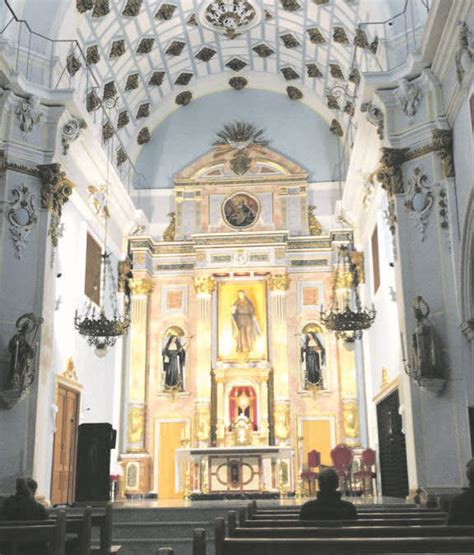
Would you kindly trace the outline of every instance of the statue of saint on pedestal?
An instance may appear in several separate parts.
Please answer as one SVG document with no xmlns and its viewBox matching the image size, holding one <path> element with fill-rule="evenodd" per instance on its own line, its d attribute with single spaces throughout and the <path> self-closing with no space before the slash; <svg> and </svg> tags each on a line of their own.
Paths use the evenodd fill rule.
<svg viewBox="0 0 474 555">
<path fill-rule="evenodd" d="M 162 351 L 163 364 L 163 368 L 165 375 L 165 388 L 169 389 L 173 388 L 183 391 L 183 374 L 186 358 L 186 354 L 184 346 L 179 336 L 175 335 L 170 335 Z"/>
<path fill-rule="evenodd" d="M 322 375 L 322 368 L 325 364 L 325 349 L 315 332 L 310 331 L 304 334 L 300 351 L 301 357 L 301 361 L 304 365 L 305 377 L 306 384 L 323 386 Z"/>
</svg>

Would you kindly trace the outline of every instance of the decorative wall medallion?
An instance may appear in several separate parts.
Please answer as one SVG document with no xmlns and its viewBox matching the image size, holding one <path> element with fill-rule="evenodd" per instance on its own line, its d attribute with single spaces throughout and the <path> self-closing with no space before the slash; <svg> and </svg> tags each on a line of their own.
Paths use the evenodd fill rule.
<svg viewBox="0 0 474 555">
<path fill-rule="evenodd" d="M 175 99 L 176 104 L 183 106 L 185 106 L 189 105 L 192 99 L 192 92 L 190 91 L 183 91 L 183 92 L 177 95 Z"/>
<path fill-rule="evenodd" d="M 106 15 L 110 12 L 110 9 L 109 0 L 94 0 L 94 5 L 92 13 L 92 17 L 96 17 L 96 18 L 105 16 Z"/>
<path fill-rule="evenodd" d="M 66 62 L 66 68 L 71 77 L 73 77 L 82 66 L 80 62 L 73 54 L 69 54 L 67 57 Z"/>
<path fill-rule="evenodd" d="M 155 39 L 153 38 L 143 38 L 140 42 L 137 48 L 136 52 L 139 54 L 145 54 L 150 53 L 153 47 Z"/>
<path fill-rule="evenodd" d="M 281 4 L 283 8 L 284 9 L 292 12 L 297 11 L 301 9 L 301 5 L 296 1 L 298 0 L 281 0 Z"/>
<path fill-rule="evenodd" d="M 140 131 L 137 136 L 137 142 L 140 146 L 149 142 L 151 138 L 150 132 L 148 127 L 143 127 Z"/>
<path fill-rule="evenodd" d="M 335 26 L 333 32 L 333 38 L 334 42 L 341 44 L 347 45 L 349 44 L 349 40 L 347 36 L 346 32 L 344 28 L 339 26 Z"/>
<path fill-rule="evenodd" d="M 253 226 L 257 221 L 259 217 L 261 208 L 259 201 L 254 197 L 247 193 L 240 192 L 232 195 L 223 202 L 222 207 L 222 215 L 226 224 L 235 229 L 244 229 Z"/>
<path fill-rule="evenodd" d="M 303 94 L 299 88 L 292 86 L 288 86 L 286 90 L 287 92 L 288 97 L 292 100 L 300 100 L 303 98 Z"/>
<path fill-rule="evenodd" d="M 259 57 L 265 58 L 273 54 L 274 50 L 264 43 L 261 43 L 252 48 L 254 52 L 256 52 Z"/>
<path fill-rule="evenodd" d="M 232 259 L 234 264 L 240 266 L 246 265 L 248 262 L 250 258 L 248 251 L 243 249 L 237 249 L 233 254 Z"/>
<path fill-rule="evenodd" d="M 235 38 L 238 34 L 249 30 L 259 24 L 263 17 L 263 11 L 260 3 L 250 0 L 235 0 L 232 2 L 221 0 L 207 0 L 202 2 L 197 15 L 197 18 L 202 26 L 215 32 L 222 33 L 231 39 Z"/>
<path fill-rule="evenodd" d="M 86 102 L 86 108 L 88 112 L 92 112 L 98 109 L 98 108 L 101 104 L 101 101 L 98 96 L 95 90 L 91 90 L 87 95 Z"/>
<path fill-rule="evenodd" d="M 80 118 L 72 118 L 63 125 L 62 129 L 61 140 L 63 148 L 63 154 L 67 155 L 70 145 L 72 142 L 76 141 L 80 134 L 81 130 L 85 129 L 87 126 L 86 122 Z"/>
<path fill-rule="evenodd" d="M 333 119 L 331 123 L 330 130 L 332 133 L 338 137 L 342 137 L 343 135 L 343 131 L 341 126 L 339 122 L 335 119 Z"/>
<path fill-rule="evenodd" d="M 165 74 L 165 72 L 163 71 L 155 71 L 150 78 L 148 84 L 151 86 L 161 86 L 163 82 Z"/>
<path fill-rule="evenodd" d="M 238 91 L 243 89 L 248 83 L 247 79 L 243 77 L 234 77 L 229 80 L 229 85 L 234 89 Z"/>
<path fill-rule="evenodd" d="M 293 68 L 289 67 L 285 67 L 280 70 L 286 80 L 292 80 L 299 79 L 299 75 Z"/>
<path fill-rule="evenodd" d="M 213 49 L 208 47 L 204 47 L 199 50 L 195 56 L 198 59 L 205 62 L 209 62 L 215 55 L 217 51 Z"/>
<path fill-rule="evenodd" d="M 142 0 L 127 0 L 127 3 L 123 11 L 122 10 L 122 15 L 130 17 L 136 17 L 138 14 L 140 10 L 142 4 Z"/>
<path fill-rule="evenodd" d="M 118 167 L 122 166 L 128 159 L 128 157 L 126 153 L 123 149 L 124 148 L 120 148 L 117 150 L 116 157 L 116 163 Z"/>
<path fill-rule="evenodd" d="M 48 231 L 53 247 L 57 246 L 60 233 L 60 223 L 63 205 L 69 200 L 75 186 L 73 182 L 67 178 L 65 172 L 61 171 L 61 166 L 58 162 L 53 164 L 39 165 L 38 166 L 42 183 L 41 198 L 41 207 L 50 211 L 50 222 Z"/>
<path fill-rule="evenodd" d="M 183 50 L 185 46 L 185 42 L 174 40 L 166 50 L 166 54 L 170 55 L 177 56 L 181 55 Z"/>
<path fill-rule="evenodd" d="M 117 96 L 117 89 L 114 81 L 110 81 L 104 85 L 103 92 L 103 101 L 112 99 Z"/>
<path fill-rule="evenodd" d="M 309 28 L 311 29 L 307 29 L 307 33 L 310 39 L 310 42 L 317 45 L 324 44 L 326 41 L 323 35 L 319 29 L 317 28 Z"/>
<path fill-rule="evenodd" d="M 335 110 L 340 110 L 340 107 L 337 101 L 337 98 L 332 94 L 327 94 L 327 104 L 328 108 Z"/>
<path fill-rule="evenodd" d="M 247 64 L 246 62 L 238 58 L 232 58 L 230 61 L 225 64 L 227 68 L 228 67 L 234 71 L 238 72 L 248 65 Z"/>
<path fill-rule="evenodd" d="M 169 21 L 172 17 L 177 7 L 173 4 L 163 3 L 155 15 L 155 18 L 160 20 L 163 21 Z"/>
<path fill-rule="evenodd" d="M 244 153 L 238 153 L 231 159 L 230 164 L 233 171 L 238 175 L 244 175 L 250 169 L 251 165 L 251 159 Z"/>
<path fill-rule="evenodd" d="M 127 110 L 125 110 L 120 112 L 118 118 L 117 123 L 117 127 L 120 129 L 124 127 L 129 123 L 130 119 Z"/>
<path fill-rule="evenodd" d="M 33 130 L 35 125 L 40 123 L 45 115 L 40 108 L 40 102 L 39 98 L 35 96 L 32 96 L 28 99 L 21 98 L 15 110 L 15 113 L 19 122 L 19 126 L 22 132 L 26 135 L 30 134 Z"/>
<path fill-rule="evenodd" d="M 109 140 L 113 137 L 114 133 L 114 128 L 111 122 L 107 121 L 103 124 L 102 129 L 102 138 L 104 142 L 105 142 Z"/>
<path fill-rule="evenodd" d="M 377 128 L 377 133 L 380 139 L 383 139 L 384 135 L 384 115 L 381 109 L 377 108 L 372 102 L 366 102 L 361 105 L 361 112 L 366 113 L 367 122 L 368 121 Z"/>
<path fill-rule="evenodd" d="M 17 258 L 21 259 L 29 236 L 34 226 L 38 220 L 38 212 L 35 203 L 35 197 L 25 185 L 21 184 L 19 187 L 12 190 L 13 199 L 9 203 L 9 208 L 6 215 L 9 223 L 9 228 L 13 241 Z"/>
<path fill-rule="evenodd" d="M 316 63 L 308 63 L 307 65 L 306 63 L 307 73 L 308 77 L 315 78 L 323 77 L 321 76 L 323 75 Z"/>
<path fill-rule="evenodd" d="M 402 110 L 405 116 L 409 118 L 409 124 L 412 125 L 414 121 L 414 117 L 418 110 L 422 97 L 422 92 L 416 84 L 408 82 L 406 79 L 401 79 L 399 87 L 394 93 L 402 107 Z"/>
<path fill-rule="evenodd" d="M 427 177 L 419 167 L 415 167 L 412 176 L 408 181 L 408 186 L 405 195 L 406 196 L 405 205 L 411 218 L 414 220 L 422 242 L 425 238 L 425 231 L 427 223 L 433 204 L 433 195 L 427 184 Z"/>
<path fill-rule="evenodd" d="M 344 76 L 339 64 L 330 63 L 330 73 L 333 78 L 344 80 Z"/>
<path fill-rule="evenodd" d="M 97 187 L 93 185 L 88 185 L 87 190 L 91 204 L 95 213 L 101 220 L 106 220 L 110 218 L 110 213 L 108 208 L 107 199 L 107 185 L 102 185 Z"/>
<path fill-rule="evenodd" d="M 462 85 L 465 73 L 471 71 L 474 57 L 474 52 L 471 46 L 471 33 L 466 22 L 462 22 L 458 42 L 459 48 L 455 55 L 455 59 L 457 78 L 460 85 Z"/>
<path fill-rule="evenodd" d="M 109 58 L 117 58 L 121 56 L 125 53 L 125 43 L 124 39 L 119 39 L 121 40 L 117 40 L 113 41 L 110 51 L 109 56 Z"/>
</svg>

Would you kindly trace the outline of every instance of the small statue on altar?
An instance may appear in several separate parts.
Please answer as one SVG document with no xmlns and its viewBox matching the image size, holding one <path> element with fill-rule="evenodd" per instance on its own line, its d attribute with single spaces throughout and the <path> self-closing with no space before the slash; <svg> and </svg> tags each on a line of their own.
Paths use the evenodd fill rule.
<svg viewBox="0 0 474 555">
<path fill-rule="evenodd" d="M 234 421 L 233 426 L 234 444 L 243 446 L 252 444 L 252 424 L 249 418 L 242 413 Z"/>
<path fill-rule="evenodd" d="M 301 361 L 304 365 L 305 379 L 305 387 L 314 386 L 323 387 L 322 368 L 325 364 L 325 350 L 316 332 L 314 331 L 309 331 L 303 335 L 303 341 L 300 349 Z"/>
<path fill-rule="evenodd" d="M 183 391 L 183 377 L 186 358 L 186 353 L 184 344 L 181 342 L 181 338 L 177 335 L 172 334 L 169 337 L 162 351 L 163 364 L 163 368 L 165 375 L 165 389 L 174 389 L 179 391 Z"/>
</svg>

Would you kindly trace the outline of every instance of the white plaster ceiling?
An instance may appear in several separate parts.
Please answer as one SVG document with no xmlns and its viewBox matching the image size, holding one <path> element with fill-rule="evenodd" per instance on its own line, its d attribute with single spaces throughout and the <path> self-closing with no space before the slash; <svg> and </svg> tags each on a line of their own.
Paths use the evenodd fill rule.
<svg viewBox="0 0 474 555">
<path fill-rule="evenodd" d="M 327 0 L 326 4 L 318 0 L 298 0 L 299 9 L 288 9 L 288 0 L 263 0 L 261 4 L 268 15 L 257 27 L 232 39 L 189 22 L 202 4 L 201 0 L 77 0 L 94 7 L 77 16 L 77 37 L 85 53 L 89 47 L 97 47 L 98 57 L 91 67 L 102 86 L 95 92 L 102 99 L 105 85 L 114 82 L 116 98 L 112 119 L 128 152 L 138 155 L 137 138 L 141 130 L 147 126 L 151 136 L 157 124 L 173 109 L 179 109 L 174 100 L 180 92 L 190 91 L 194 97 L 218 90 L 230 90 L 229 79 L 237 76 L 247 78 L 249 88 L 265 88 L 286 94 L 287 86 L 297 87 L 303 94 L 303 101 L 319 111 L 329 123 L 333 116 L 327 106 L 326 91 L 338 84 L 353 94 L 355 85 L 347 80 L 351 68 L 377 63 L 374 54 L 367 48 L 359 48 L 354 45 L 355 30 L 361 19 L 360 11 L 362 3 L 367 17 L 367 5 L 388 4 L 379 0 Z M 348 39 L 346 45 L 334 40 L 334 32 L 337 27 L 344 29 Z M 174 11 L 168 20 L 157 17 L 164 4 L 174 6 Z M 177 56 L 167 52 L 174 41 L 182 42 L 182 50 Z M 311 29 L 317 29 L 325 40 L 319 44 L 310 38 Z M 208 61 L 199 60 L 199 53 L 208 48 L 212 56 Z M 139 53 L 143 39 L 150 39 L 149 52 Z M 342 72 L 342 77 L 333 77 L 331 64 L 337 64 Z M 130 5 L 139 6 L 136 15 L 123 15 Z M 365 28 L 369 42 L 374 39 L 376 27 Z M 242 61 L 242 69 L 232 68 L 227 65 L 233 60 Z M 283 71 L 288 67 L 293 72 L 292 79 L 285 78 Z M 259 55 L 255 48 L 260 46 L 268 51 L 266 56 Z M 110 55 L 114 42 L 118 45 L 119 55 Z M 321 75 L 311 76 L 314 67 L 307 64 L 315 64 Z M 153 85 L 150 80 L 157 71 L 159 77 Z M 337 115 L 339 119 L 348 117 L 341 109 Z M 100 9 L 94 11 L 95 5 L 105 7 L 103 16 Z M 285 43 L 284 36 L 289 36 L 294 43 Z M 184 77 L 189 79 L 188 84 L 179 84 Z M 131 77 L 133 88 L 126 82 Z"/>
</svg>

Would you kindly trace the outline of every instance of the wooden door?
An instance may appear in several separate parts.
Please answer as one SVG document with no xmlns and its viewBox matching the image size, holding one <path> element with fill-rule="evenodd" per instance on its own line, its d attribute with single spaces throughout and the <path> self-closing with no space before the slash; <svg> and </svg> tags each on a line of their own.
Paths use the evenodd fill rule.
<svg viewBox="0 0 474 555">
<path fill-rule="evenodd" d="M 303 420 L 302 432 L 303 438 L 303 465 L 307 467 L 308 453 L 314 449 L 320 452 L 322 465 L 332 465 L 330 454 L 332 448 L 331 431 L 330 421 L 327 419 L 310 419 L 306 420 Z"/>
<path fill-rule="evenodd" d="M 68 388 L 61 384 L 58 384 L 58 391 L 57 400 L 58 412 L 56 416 L 56 430 L 54 438 L 51 495 L 51 500 L 52 504 L 61 504 L 72 503 L 74 500 L 77 450 L 77 436 L 80 394 Z"/>
<path fill-rule="evenodd" d="M 174 499 L 183 497 L 183 491 L 175 492 L 175 471 L 176 449 L 181 448 L 181 439 L 186 429 L 186 422 L 182 421 L 168 422 L 161 421 L 159 424 L 159 437 L 158 476 L 158 495 L 159 499 Z"/>
<path fill-rule="evenodd" d="M 402 498 L 407 496 L 409 492 L 407 466 L 405 438 L 402 428 L 402 419 L 399 413 L 399 392 L 396 390 L 377 405 L 377 416 L 380 457 L 380 469 L 382 489 L 382 495 Z"/>
</svg>

